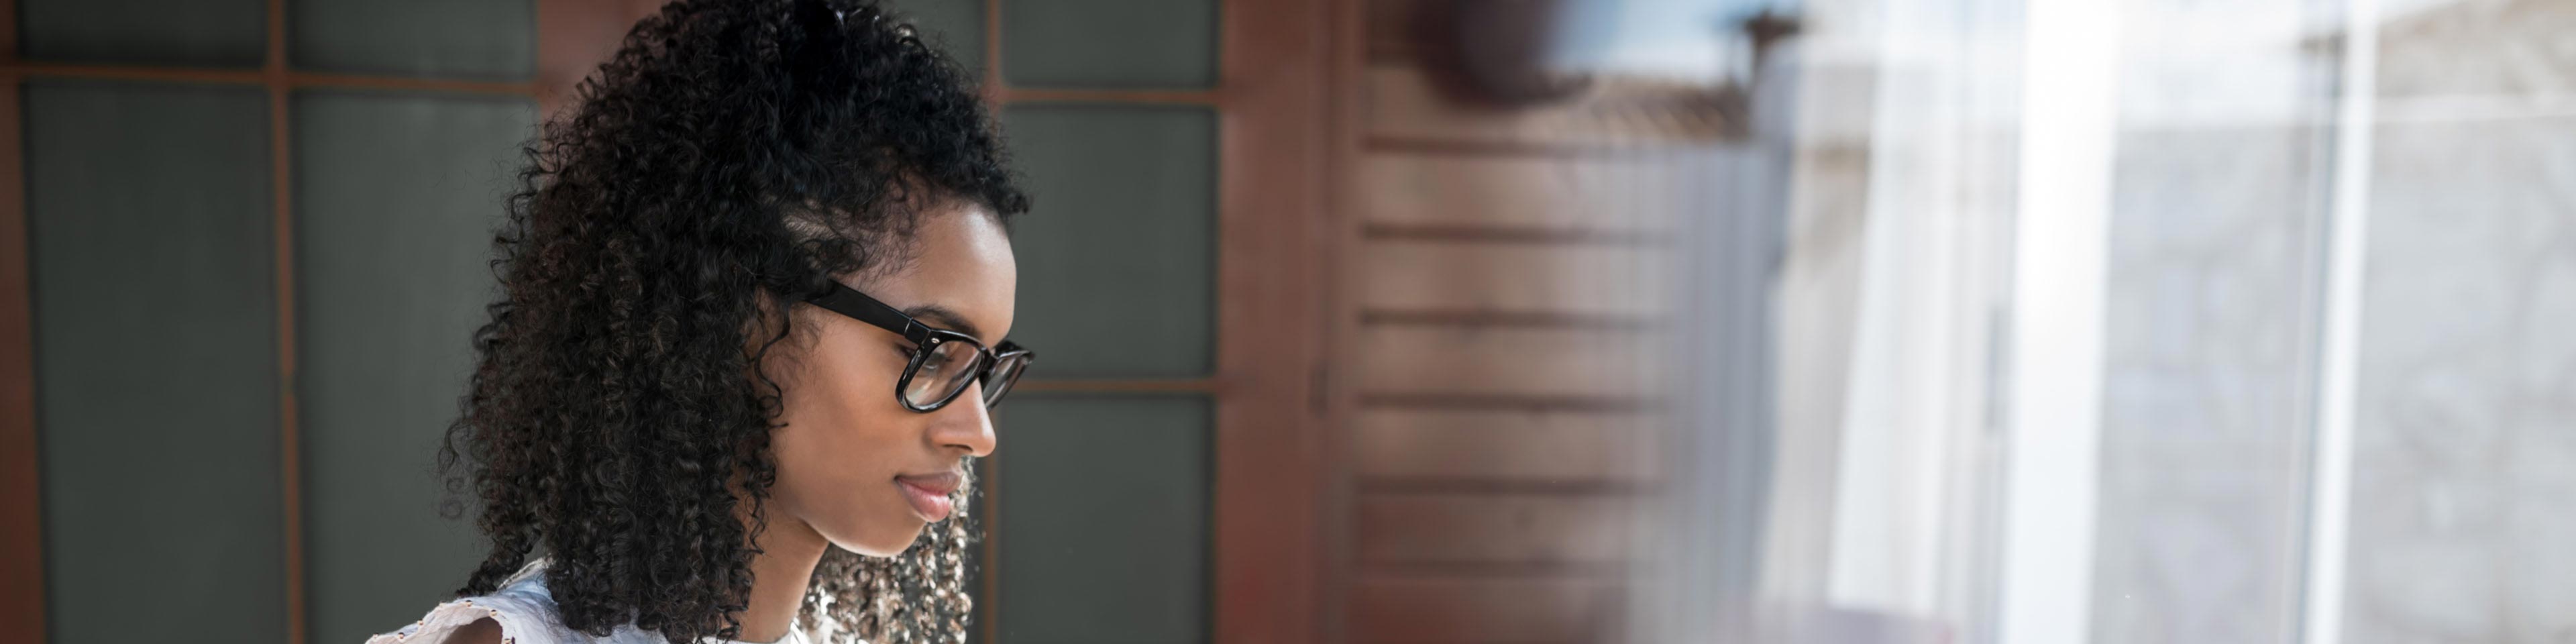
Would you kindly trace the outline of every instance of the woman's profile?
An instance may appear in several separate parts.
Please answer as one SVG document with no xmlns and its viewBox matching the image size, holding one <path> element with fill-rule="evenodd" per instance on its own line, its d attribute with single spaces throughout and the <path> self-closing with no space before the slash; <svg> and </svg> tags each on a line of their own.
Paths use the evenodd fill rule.
<svg viewBox="0 0 2576 644">
<path fill-rule="evenodd" d="M 1004 220 L 1025 210 L 990 118 L 964 71 L 875 4 L 848 0 L 682 0 L 637 24 L 614 57 L 581 85 L 578 103 L 532 144 L 497 245 L 498 298 L 473 340 L 478 364 L 440 460 L 452 490 L 467 501 L 490 548 L 453 600 L 370 642 L 963 642 L 966 628 L 967 461 L 995 449 L 988 412 L 1028 364 L 1030 353 L 1003 339 L 1013 324 L 1016 270 Z"/>
</svg>

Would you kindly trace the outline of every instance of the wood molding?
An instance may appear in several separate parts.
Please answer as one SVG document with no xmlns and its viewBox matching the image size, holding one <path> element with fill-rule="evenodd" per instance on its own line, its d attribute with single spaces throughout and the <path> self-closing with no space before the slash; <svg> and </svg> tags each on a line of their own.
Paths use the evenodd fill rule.
<svg viewBox="0 0 2576 644">
<path fill-rule="evenodd" d="M 1216 402 L 1213 641 L 1219 644 L 1305 644 L 1322 640 L 1325 615 L 1322 592 L 1328 535 L 1339 523 L 1327 519 L 1325 496 L 1331 463 L 1320 377 L 1327 353 L 1333 237 L 1330 127 L 1331 4 L 1294 0 L 1226 0 L 1221 7 L 1221 93 L 1228 97 L 1221 112 L 1219 168 L 1218 375 L 1230 387 Z"/>
<path fill-rule="evenodd" d="M 1362 577 L 1370 579 L 1516 579 L 1557 580 L 1565 579 L 1619 581 L 1630 572 L 1632 564 L 1624 562 L 1374 562 L 1363 567 L 1359 572 Z"/>
<path fill-rule="evenodd" d="M 1019 382 L 1013 386 L 1012 393 L 1211 393 L 1220 392 L 1220 384 L 1216 379 L 1193 378 L 1189 379 L 1034 379 Z"/>
<path fill-rule="evenodd" d="M 305 644 L 308 640 L 309 603 L 306 586 L 301 454 L 300 409 L 297 393 L 297 312 L 293 202 L 292 123 L 289 112 L 293 84 L 287 48 L 285 0 L 267 0 L 266 5 L 266 46 L 261 75 L 267 94 L 269 126 L 274 278 L 275 282 L 281 506 L 287 644 Z"/>
<path fill-rule="evenodd" d="M 388 90 L 536 97 L 540 94 L 535 82 L 502 82 L 423 78 L 391 77 L 366 75 L 301 72 L 289 72 L 287 79 L 288 85 L 294 89 L 323 88 Z"/>
<path fill-rule="evenodd" d="M 1498 410 L 1530 412 L 1654 413 L 1663 410 L 1663 402 L 1654 398 L 1558 395 L 1430 393 L 1371 392 L 1358 394 L 1355 402 L 1360 409 L 1485 410 Z"/>
<path fill-rule="evenodd" d="M 10 75 L 26 78 L 63 78 L 264 86 L 272 82 L 268 68 L 236 69 L 28 62 L 6 63 Z M 531 82 L 503 82 L 349 74 L 298 72 L 288 70 L 284 84 L 293 89 L 326 88 L 409 91 L 520 96 L 537 96 L 537 86 Z"/>
<path fill-rule="evenodd" d="M 1466 309 L 1380 309 L 1363 307 L 1357 314 L 1361 325 L 1407 325 L 1445 327 L 1465 329 L 1500 328 L 1580 329 L 1618 331 L 1648 331 L 1665 329 L 1671 325 L 1661 316 L 1647 316 L 1616 313 Z"/>
<path fill-rule="evenodd" d="M 995 86 L 1000 88 L 998 94 L 1001 101 L 1007 103 L 1095 103 L 1196 106 L 1219 107 L 1223 105 L 1222 92 L 1207 90 L 1152 90 L 1020 88 L 997 82 Z"/>
<path fill-rule="evenodd" d="M 0 620 L 22 635 L 31 634 L 38 642 L 47 639 L 41 485 L 33 354 L 31 282 L 23 141 L 24 130 L 19 75 L 12 70 L 0 71 L 0 259 L 0 297 Z M 17 8 L 14 0 L 0 0 L 0 60 L 13 63 L 17 47 Z"/>
<path fill-rule="evenodd" d="M 1520 226 L 1406 224 L 1371 223 L 1361 226 L 1360 236 L 1372 240 L 1406 240 L 1411 241 L 1552 244 L 1583 244 L 1640 247 L 1671 246 L 1672 236 L 1651 231 L 1596 230 L 1528 227 Z"/>
<path fill-rule="evenodd" d="M 1368 467 L 1356 458 L 1368 437 L 1361 434 L 1361 413 L 1351 368 L 1363 357 L 1354 341 L 1366 327 L 1350 312 L 1367 286 L 1360 272 L 1347 268 L 1365 245 L 1358 226 L 1370 213 L 1369 176 L 1363 163 L 1368 157 L 1363 137 L 1370 115 L 1367 92 L 1360 90 L 1366 76 L 1370 29 L 1389 2 L 1382 0 L 1331 0 L 1327 31 L 1332 35 L 1327 58 L 1325 99 L 1326 123 L 1318 138 L 1328 143 L 1326 192 L 1330 201 L 1324 224 L 1330 227 L 1326 280 L 1329 288 L 1326 359 L 1334 370 L 1325 372 L 1319 397 L 1326 409 L 1325 453 L 1333 455 L 1326 472 L 1324 511 L 1320 526 L 1325 531 L 1320 642 L 1340 644 L 1355 641 L 1359 615 L 1353 610 L 1360 591 L 1359 565 L 1362 560 L 1359 519 L 1361 497 L 1354 484 Z"/>
<path fill-rule="evenodd" d="M 1362 494 L 1381 495 L 1593 496 L 1632 496 L 1656 494 L 1663 490 L 1661 483 L 1629 480 L 1506 479 L 1490 478 L 1424 477 L 1365 477 L 1358 482 L 1358 489 Z"/>
<path fill-rule="evenodd" d="M 981 89 L 985 92 L 988 102 L 1000 105 L 1006 87 L 1002 70 L 1002 45 L 1001 0 L 982 0 L 982 44 L 983 64 Z"/>
<path fill-rule="evenodd" d="M 1679 146 L 1656 147 L 1649 145 L 1582 142 L 1532 142 L 1524 141 L 1447 139 L 1405 135 L 1372 135 L 1365 140 L 1365 148 L 1374 153 L 1483 157 L 1523 157 L 1614 160 L 1643 159 L 1650 160 L 1660 156 L 1670 156 Z"/>
<path fill-rule="evenodd" d="M 10 75 L 23 78 L 70 78 L 215 84 L 264 85 L 268 77 L 265 68 L 237 69 L 29 62 L 13 60 L 7 64 Z"/>
</svg>

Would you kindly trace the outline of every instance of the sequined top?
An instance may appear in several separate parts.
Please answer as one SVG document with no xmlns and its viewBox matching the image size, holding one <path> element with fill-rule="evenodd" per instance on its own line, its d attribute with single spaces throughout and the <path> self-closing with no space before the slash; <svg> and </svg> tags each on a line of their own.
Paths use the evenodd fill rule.
<svg viewBox="0 0 2576 644">
<path fill-rule="evenodd" d="M 486 595 L 466 597 L 438 605 L 420 620 L 395 631 L 370 637 L 365 644 L 438 644 L 456 630 L 488 617 L 501 626 L 504 644 L 667 644 L 662 635 L 623 624 L 603 638 L 570 629 L 563 624 L 543 580 L 543 559 L 534 561 L 503 582 L 498 590 Z M 773 644 L 810 644 L 808 634 L 792 628 L 787 635 Z M 713 644 L 755 644 L 711 638 L 703 641 Z"/>
</svg>

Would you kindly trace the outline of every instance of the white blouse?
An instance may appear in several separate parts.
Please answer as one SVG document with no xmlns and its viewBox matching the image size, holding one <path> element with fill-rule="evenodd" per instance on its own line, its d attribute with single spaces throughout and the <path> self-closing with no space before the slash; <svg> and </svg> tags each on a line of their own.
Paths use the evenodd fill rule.
<svg viewBox="0 0 2576 644">
<path fill-rule="evenodd" d="M 420 620 L 396 631 L 374 636 L 365 644 L 438 644 L 456 630 L 489 617 L 501 627 L 505 644 L 667 644 L 661 634 L 621 624 L 604 639 L 574 630 L 562 624 L 557 608 L 544 584 L 543 559 L 537 559 L 503 582 L 498 590 L 486 595 L 462 598 L 438 605 Z M 806 644 L 810 641 L 802 630 L 791 629 L 785 637 L 771 644 Z M 755 644 L 708 638 L 710 644 Z"/>
</svg>

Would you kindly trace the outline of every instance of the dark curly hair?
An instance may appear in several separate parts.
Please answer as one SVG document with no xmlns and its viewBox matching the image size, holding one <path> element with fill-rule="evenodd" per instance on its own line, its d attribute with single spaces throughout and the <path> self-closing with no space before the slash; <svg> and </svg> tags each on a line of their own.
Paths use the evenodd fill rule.
<svg viewBox="0 0 2576 644">
<path fill-rule="evenodd" d="M 968 73 L 878 6 L 853 0 L 683 0 L 636 24 L 614 57 L 579 85 L 577 110 L 550 123 L 530 146 L 495 247 L 501 294 L 472 340 L 479 362 L 438 462 L 452 492 L 473 497 L 490 550 L 459 593 L 488 594 L 541 551 L 549 561 L 544 577 L 565 625 L 601 636 L 628 622 L 678 643 L 735 635 L 751 584 L 752 544 L 777 470 L 768 450 L 782 392 L 759 368 L 765 355 L 792 332 L 780 303 L 799 302 L 832 276 L 891 269 L 905 261 L 911 233 L 930 204 L 969 199 L 1005 217 L 1027 210 L 1027 198 L 1013 185 L 998 135 Z"/>
</svg>

